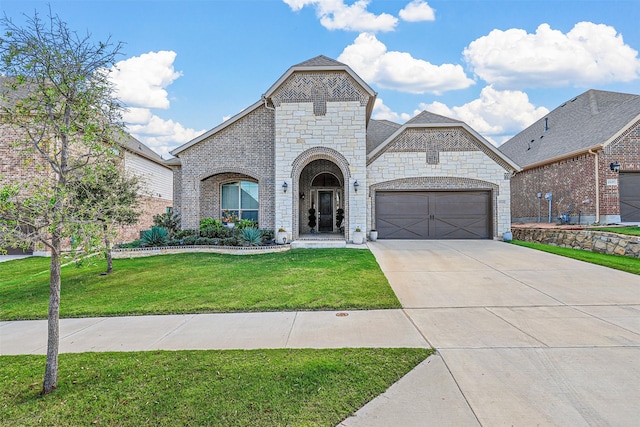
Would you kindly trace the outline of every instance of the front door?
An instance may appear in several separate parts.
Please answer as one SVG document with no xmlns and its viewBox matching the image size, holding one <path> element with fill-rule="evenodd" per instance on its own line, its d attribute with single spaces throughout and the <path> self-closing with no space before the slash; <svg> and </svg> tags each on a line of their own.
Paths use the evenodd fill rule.
<svg viewBox="0 0 640 427">
<path fill-rule="evenodd" d="M 318 232 L 333 232 L 333 191 L 319 191 L 318 194 L 319 211 Z"/>
</svg>

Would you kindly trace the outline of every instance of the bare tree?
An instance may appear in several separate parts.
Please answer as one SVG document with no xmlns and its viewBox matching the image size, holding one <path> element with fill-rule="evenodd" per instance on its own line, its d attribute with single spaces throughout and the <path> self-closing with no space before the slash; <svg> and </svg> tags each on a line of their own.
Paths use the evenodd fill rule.
<svg viewBox="0 0 640 427">
<path fill-rule="evenodd" d="M 21 153 L 26 162 L 36 162 L 36 172 L 27 183 L 17 183 L 0 177 L 0 239 L 3 243 L 25 245 L 41 244 L 51 252 L 47 355 L 42 394 L 50 393 L 58 386 L 59 317 L 61 276 L 61 262 L 65 245 L 72 240 L 90 241 L 80 236 L 95 236 L 96 228 L 93 222 L 77 216 L 72 208 L 73 194 L 68 182 L 71 174 L 116 155 L 114 144 L 122 131 L 121 116 L 122 106 L 114 96 L 113 88 L 108 78 L 108 71 L 114 64 L 122 44 L 109 41 L 94 43 L 88 33 L 82 36 L 68 28 L 67 24 L 49 10 L 49 16 L 43 20 L 37 12 L 28 18 L 24 26 L 18 26 L 5 14 L 0 20 L 4 31 L 0 39 L 0 73 L 4 76 L 3 81 L 0 117 L 4 124 L 13 127 L 20 136 L 13 144 L 13 148 Z"/>
</svg>

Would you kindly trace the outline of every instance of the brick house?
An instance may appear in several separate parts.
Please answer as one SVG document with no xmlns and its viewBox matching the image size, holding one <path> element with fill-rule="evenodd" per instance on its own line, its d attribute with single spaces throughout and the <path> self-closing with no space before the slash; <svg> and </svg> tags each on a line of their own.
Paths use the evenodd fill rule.
<svg viewBox="0 0 640 427">
<path fill-rule="evenodd" d="M 551 221 L 555 223 L 563 213 L 569 213 L 571 223 L 597 223 L 640 222 L 640 95 L 590 90 L 561 105 L 501 146 L 500 150 L 520 165 L 523 169 L 511 179 L 511 209 L 513 222 L 549 222 L 549 203 L 545 198 L 546 193 L 551 193 Z"/>
<path fill-rule="evenodd" d="M 168 207 L 172 207 L 173 199 L 172 171 L 160 156 L 145 145 L 131 136 L 127 136 L 120 144 L 122 148 L 121 156 L 125 170 L 142 178 L 143 187 L 140 196 L 140 201 L 142 214 L 135 225 L 120 227 L 117 242 L 131 241 L 139 238 L 140 231 L 150 228 L 153 224 L 153 215 L 165 212 Z M 37 174 L 47 173 L 50 169 L 42 167 L 42 159 L 34 154 L 28 159 L 10 144 L 20 138 L 17 131 L 8 125 L 0 125 L 0 185 L 3 181 L 14 182 L 27 181 Z M 22 251 L 9 248 L 10 253 L 19 253 Z"/>
<path fill-rule="evenodd" d="M 221 218 L 223 210 L 229 210 L 244 218 L 257 220 L 262 228 L 287 230 L 289 242 L 311 234 L 310 209 L 316 212 L 315 236 L 344 233 L 344 239 L 350 241 L 357 227 L 366 232 L 376 228 L 380 238 L 420 239 L 439 238 L 497 238 L 510 227 L 510 176 L 519 169 L 517 165 L 464 123 L 425 111 L 404 124 L 370 119 L 376 95 L 372 88 L 346 65 L 324 56 L 319 56 L 289 68 L 263 95 L 261 99 L 237 115 L 171 152 L 176 157 L 167 162 L 174 169 L 174 207 L 181 215 L 183 228 L 197 228 L 201 217 Z M 338 217 L 342 212 L 345 218 L 341 224 Z"/>
</svg>

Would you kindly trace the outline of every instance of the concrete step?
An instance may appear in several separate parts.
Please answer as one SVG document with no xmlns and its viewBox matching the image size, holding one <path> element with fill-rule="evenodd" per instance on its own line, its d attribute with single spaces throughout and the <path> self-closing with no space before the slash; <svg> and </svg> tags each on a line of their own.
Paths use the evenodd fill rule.
<svg viewBox="0 0 640 427">
<path fill-rule="evenodd" d="M 291 242 L 291 249 L 304 248 L 318 249 L 319 248 L 346 248 L 346 241 L 342 240 L 298 240 Z"/>
</svg>

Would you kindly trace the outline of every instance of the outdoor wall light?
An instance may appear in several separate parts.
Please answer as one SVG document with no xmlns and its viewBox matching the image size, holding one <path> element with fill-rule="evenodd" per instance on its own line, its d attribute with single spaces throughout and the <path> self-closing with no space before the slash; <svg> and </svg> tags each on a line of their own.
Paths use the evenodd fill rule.
<svg viewBox="0 0 640 427">
<path fill-rule="evenodd" d="M 283 182 L 282 186 L 284 193 L 286 193 L 288 186 L 287 182 L 285 182 L 287 181 Z"/>
<path fill-rule="evenodd" d="M 300 199 L 304 200 L 305 199 L 305 195 L 303 191 L 301 194 L 300 192 Z"/>
<path fill-rule="evenodd" d="M 615 172 L 619 172 L 620 170 L 620 163 L 616 161 L 617 162 L 614 162 L 610 163 L 610 167 L 611 171 Z"/>
<path fill-rule="evenodd" d="M 355 192 L 359 191 L 358 190 L 359 185 L 360 185 L 357 180 L 356 180 L 353 185 L 354 187 Z"/>
</svg>

